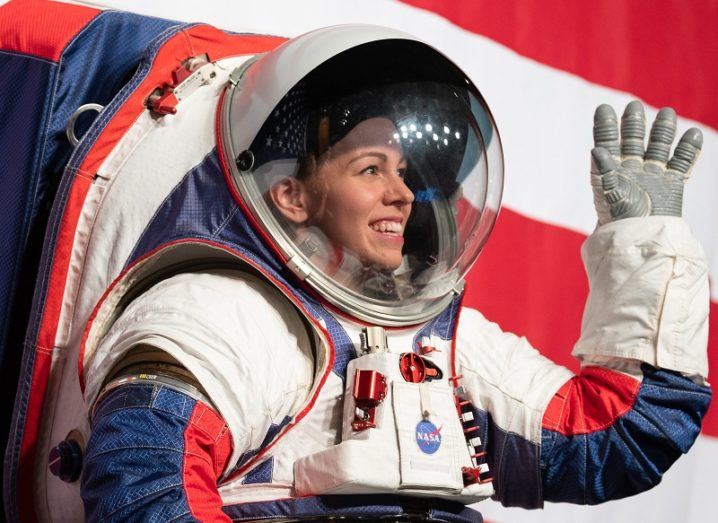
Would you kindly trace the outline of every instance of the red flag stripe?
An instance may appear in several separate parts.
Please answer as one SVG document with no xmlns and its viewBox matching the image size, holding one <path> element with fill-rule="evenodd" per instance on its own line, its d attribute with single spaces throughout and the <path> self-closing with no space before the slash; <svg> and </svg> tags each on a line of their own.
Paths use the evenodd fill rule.
<svg viewBox="0 0 718 523">
<path fill-rule="evenodd" d="M 469 275 L 465 305 L 479 309 L 489 320 L 499 323 L 504 330 L 524 336 L 546 356 L 578 373 L 578 362 L 569 354 L 580 333 L 581 318 L 588 290 L 588 286 L 579 251 L 585 236 L 567 229 L 528 218 L 504 207 L 493 234 L 476 266 Z M 718 303 L 711 302 L 709 350 L 709 366 L 718 369 Z M 718 408 L 713 405 L 704 420 L 703 433 L 718 437 Z"/>
<path fill-rule="evenodd" d="M 718 45 L 718 1 L 683 2 L 656 2 L 649 4 L 619 0 L 591 0 L 580 2 L 557 0 L 548 4 L 541 0 L 517 0 L 510 2 L 499 0 L 400 0 L 407 4 L 434 12 L 460 27 L 492 39 L 525 56 L 550 66 L 575 74 L 595 83 L 637 95 L 655 107 L 670 105 L 683 115 L 718 129 L 718 106 L 711 95 L 718 83 L 718 67 L 714 55 Z"/>
</svg>

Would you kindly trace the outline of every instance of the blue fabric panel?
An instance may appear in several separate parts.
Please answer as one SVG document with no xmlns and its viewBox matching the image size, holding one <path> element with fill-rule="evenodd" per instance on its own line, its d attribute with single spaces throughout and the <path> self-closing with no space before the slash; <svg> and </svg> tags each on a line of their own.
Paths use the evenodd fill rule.
<svg viewBox="0 0 718 523">
<path fill-rule="evenodd" d="M 458 318 L 458 313 L 461 303 L 462 297 L 457 295 L 447 308 L 431 322 L 431 334 L 439 337 L 445 340 L 451 340 L 453 336 L 456 321 Z"/>
<path fill-rule="evenodd" d="M 418 352 L 419 344 L 423 337 L 435 336 L 447 341 L 452 339 L 462 300 L 462 295 L 459 295 L 451 302 L 449 306 L 436 317 L 420 329 L 413 338 L 412 349 L 414 352 Z"/>
<path fill-rule="evenodd" d="M 258 448 L 249 450 L 240 455 L 236 465 L 228 475 L 230 477 L 252 458 L 258 454 L 259 452 L 273 441 L 279 433 L 292 419 L 291 417 L 287 416 L 278 424 L 271 424 L 263 440 Z"/>
<path fill-rule="evenodd" d="M 53 187 L 59 178 L 72 150 L 65 134 L 65 127 L 72 113 L 81 105 L 92 102 L 105 106 L 111 101 L 120 89 L 133 75 L 143 54 L 150 43 L 166 29 L 176 26 L 178 22 L 121 12 L 103 11 L 90 22 L 67 46 L 59 63 L 60 71 L 54 96 L 52 116 L 49 122 L 40 169 L 44 172 L 38 196 L 40 200 L 45 200 L 44 190 L 48 188 L 54 193 Z M 87 128 L 87 121 L 80 122 L 81 126 L 77 133 L 80 137 Z"/>
<path fill-rule="evenodd" d="M 253 468 L 246 476 L 242 483 L 243 484 L 270 483 L 272 478 L 274 462 L 274 458 L 271 457 L 259 465 Z"/>
<path fill-rule="evenodd" d="M 490 414 L 485 411 L 472 407 L 475 422 L 479 428 L 479 433 L 484 449 L 487 453 L 487 460 L 493 479 L 493 486 L 495 490 L 494 499 L 507 506 L 515 506 L 525 508 L 538 508 L 542 506 L 540 474 L 540 449 L 538 445 L 514 433 L 508 432 L 494 422 Z"/>
<path fill-rule="evenodd" d="M 345 379 L 347 363 L 357 355 L 352 341 L 338 322 L 316 299 L 306 292 L 291 272 L 278 261 L 250 225 L 229 191 L 220 164 L 217 151 L 213 150 L 198 165 L 194 167 L 172 191 L 161 205 L 143 233 L 127 263 L 129 265 L 144 254 L 165 243 L 180 239 L 202 239 L 225 245 L 261 266 L 273 277 L 292 290 L 301 303 L 315 319 L 322 319 L 335 345 L 336 355 L 333 370 L 341 379 Z"/>
<path fill-rule="evenodd" d="M 0 115 L 0 156 L 4 162 L 0 175 L 0 205 L 2 209 L 2 219 L 0 223 L 0 236 L 2 240 L 0 251 L 0 362 L 4 359 L 5 348 L 4 338 L 20 260 L 30 226 L 30 221 L 33 208 L 32 199 L 38 179 L 34 167 L 41 152 L 40 143 L 48 112 L 48 91 L 55 78 L 57 67 L 54 63 L 29 56 L 0 52 L 0 67 L 2 71 L 0 78 Z"/>
<path fill-rule="evenodd" d="M 102 401 L 93 420 L 92 435 L 88 443 L 84 459 L 81 488 L 87 521 L 195 521 L 190 512 L 182 480 L 184 452 L 184 434 L 196 401 L 185 394 L 157 385 L 124 385 L 110 392 Z"/>
<path fill-rule="evenodd" d="M 687 452 L 699 433 L 702 419 L 710 403 L 710 389 L 697 385 L 690 380 L 674 372 L 656 369 L 644 363 L 642 367 L 644 377 L 636 401 L 632 409 L 607 429 L 587 434 L 568 437 L 557 432 L 543 429 L 541 465 L 543 470 L 544 499 L 548 501 L 564 501 L 581 504 L 596 504 L 607 500 L 623 498 L 646 490 L 659 483 L 663 474 L 681 454 Z"/>
<path fill-rule="evenodd" d="M 33 57 L 9 53 L 0 51 L 0 154 L 3 164 L 0 174 L 0 207 L 3 216 L 0 222 L 0 333 L 0 449 L 5 449 L 9 436 L 14 400 L 17 390 L 24 335 L 26 329 L 39 253 L 41 231 L 37 232 L 33 248 L 25 249 L 32 228 L 31 217 L 34 211 L 34 198 L 38 177 L 35 167 L 41 154 L 42 135 L 47 123 L 50 94 L 58 69 L 54 63 Z M 0 480 L 4 479 L 6 467 L 0 473 Z"/>
<path fill-rule="evenodd" d="M 438 521 L 472 523 L 482 523 L 481 514 L 460 504 L 438 499 L 426 498 L 413 498 L 388 495 L 343 495 L 341 496 L 325 496 L 289 499 L 267 502 L 258 502 L 224 507 L 224 511 L 235 521 L 267 519 L 274 517 L 295 518 L 318 518 L 334 516 L 365 518 L 369 521 L 378 521 L 383 517 L 397 517 L 405 515 L 423 517 L 422 521 Z"/>
<path fill-rule="evenodd" d="M 150 41 L 174 22 L 124 13 L 107 11 L 99 14 L 68 44 L 57 64 L 32 57 L 0 53 L 3 76 L 0 80 L 0 115 L 4 127 L 0 139 L 0 153 L 7 163 L 0 186 L 0 203 L 3 207 L 2 237 L 7 241 L 0 253 L 0 362 L 3 358 L 6 319 L 17 277 L 34 282 L 37 260 L 28 260 L 18 268 L 32 225 L 36 243 L 41 240 L 47 213 L 38 215 L 50 205 L 72 149 L 65 135 L 65 126 L 72 113 L 82 104 L 92 102 L 106 105 L 133 73 L 142 54 Z M 27 311 L 24 316 L 14 320 L 25 323 Z M 89 121 L 80 122 L 85 131 Z"/>
<path fill-rule="evenodd" d="M 237 212 L 241 212 L 229 193 L 216 151 L 212 150 L 201 162 L 187 173 L 182 180 L 168 195 L 150 220 L 128 260 L 128 264 L 163 243 L 187 237 L 198 237 L 215 241 L 221 231 Z"/>
</svg>

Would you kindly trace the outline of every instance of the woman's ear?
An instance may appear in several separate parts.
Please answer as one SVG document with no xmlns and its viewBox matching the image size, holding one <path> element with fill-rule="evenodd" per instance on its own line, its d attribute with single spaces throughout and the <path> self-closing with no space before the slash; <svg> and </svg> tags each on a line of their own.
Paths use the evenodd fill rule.
<svg viewBox="0 0 718 523">
<path fill-rule="evenodd" d="M 308 219 L 308 211 L 306 207 L 305 196 L 305 187 L 302 181 L 292 177 L 286 177 L 273 185 L 269 191 L 271 200 L 283 216 L 295 224 L 300 225 L 305 223 Z"/>
</svg>

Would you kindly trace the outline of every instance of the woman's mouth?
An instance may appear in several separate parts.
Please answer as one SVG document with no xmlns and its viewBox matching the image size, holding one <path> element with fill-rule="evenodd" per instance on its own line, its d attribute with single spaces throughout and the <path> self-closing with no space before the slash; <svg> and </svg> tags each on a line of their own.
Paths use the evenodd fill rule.
<svg viewBox="0 0 718 523">
<path fill-rule="evenodd" d="M 404 228 L 403 224 L 399 221 L 389 220 L 380 220 L 369 224 L 369 228 L 385 237 L 402 239 Z"/>
</svg>

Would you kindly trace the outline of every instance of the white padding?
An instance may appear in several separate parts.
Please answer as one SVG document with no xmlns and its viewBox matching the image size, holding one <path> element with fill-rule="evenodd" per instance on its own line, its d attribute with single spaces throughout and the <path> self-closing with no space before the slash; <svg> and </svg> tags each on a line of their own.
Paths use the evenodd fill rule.
<svg viewBox="0 0 718 523">
<path fill-rule="evenodd" d="M 582 254 L 587 270 L 591 289 L 583 317 L 581 337 L 572 354 L 583 359 L 609 356 L 635 359 L 656 366 L 692 375 L 707 376 L 708 369 L 707 354 L 709 293 L 706 260 L 700 245 L 683 219 L 672 217 L 648 217 L 619 220 L 600 227 L 584 243 Z"/>
<path fill-rule="evenodd" d="M 320 494 L 353 494 L 377 492 L 395 492 L 400 484 L 397 450 L 396 445 L 376 445 L 374 439 L 366 440 L 349 440 L 321 452 L 299 459 L 295 463 L 295 486 L 298 496 L 306 496 Z"/>
<path fill-rule="evenodd" d="M 313 382 L 314 358 L 309 336 L 297 310 L 277 289 L 255 277 L 243 273 L 227 272 L 181 274 L 160 282 L 130 304 L 109 331 L 95 352 L 88 358 L 86 395 L 90 400 L 96 396 L 110 369 L 131 348 L 142 344 L 154 346 L 170 354 L 195 376 L 228 424 L 233 437 L 233 456 L 227 463 L 232 467 L 241 453 L 259 448 L 272 423 L 279 426 L 285 417 L 295 415 L 307 399 Z"/>
<path fill-rule="evenodd" d="M 393 404 L 398 436 L 400 453 L 401 483 L 403 488 L 435 488 L 458 492 L 463 489 L 462 466 L 469 466 L 466 442 L 456 410 L 451 389 L 445 383 L 440 387 L 424 383 L 418 384 L 398 381 L 393 383 Z M 420 437 L 416 426 L 422 421 L 422 390 L 424 396 L 430 396 L 434 414 L 428 419 L 436 429 L 436 433 L 428 435 L 434 439 L 436 450 L 430 454 L 423 451 L 416 440 Z"/>
<path fill-rule="evenodd" d="M 491 413 L 493 422 L 506 431 L 514 433 L 536 444 L 540 443 L 543 412 L 552 396 L 574 374 L 566 368 L 555 364 L 532 347 L 525 338 L 503 331 L 494 323 L 490 322 L 474 309 L 463 308 L 459 320 L 458 337 L 456 345 L 457 372 L 463 376 L 461 382 L 464 392 L 476 408 Z"/>
</svg>

